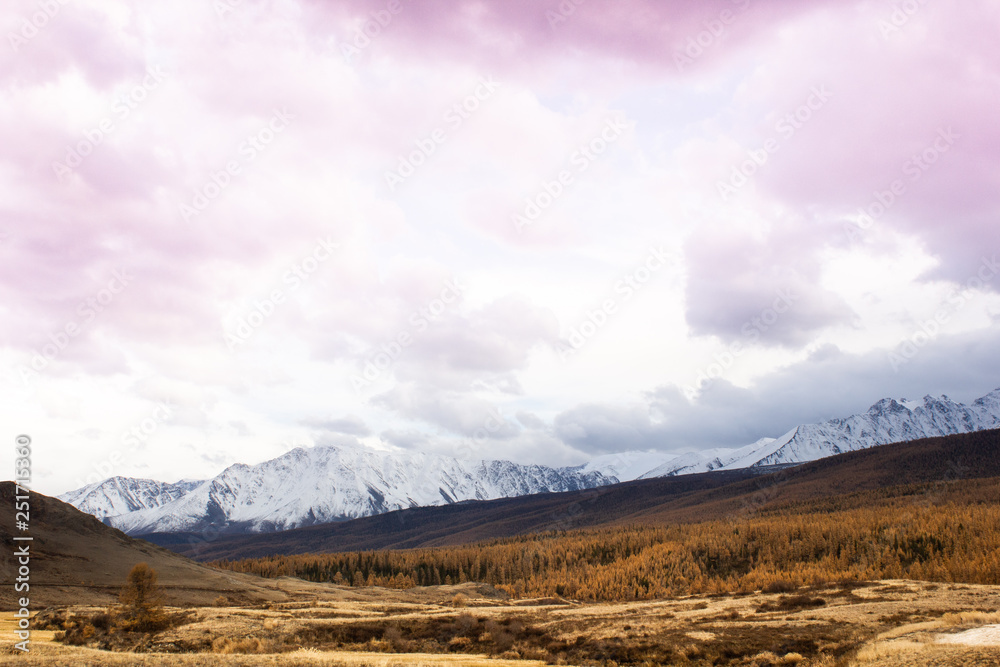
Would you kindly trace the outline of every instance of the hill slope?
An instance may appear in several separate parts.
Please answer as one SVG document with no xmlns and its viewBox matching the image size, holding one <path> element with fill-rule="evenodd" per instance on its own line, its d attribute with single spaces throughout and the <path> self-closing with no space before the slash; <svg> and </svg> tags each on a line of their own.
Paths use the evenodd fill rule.
<svg viewBox="0 0 1000 667">
<path fill-rule="evenodd" d="M 151 543 L 130 537 L 60 500 L 30 492 L 30 528 L 28 532 L 16 531 L 19 536 L 30 536 L 30 590 L 16 593 L 11 585 L 0 587 L 0 605 L 12 609 L 15 595 L 29 597 L 32 608 L 69 603 L 102 605 L 114 601 L 130 569 L 138 562 L 146 562 L 156 570 L 168 604 L 181 605 L 211 604 L 220 594 L 241 602 L 289 599 L 280 583 L 252 576 L 220 571 L 195 562 Z M 19 566 L 13 555 L 14 512 L 5 512 L 5 519 L 0 527 L 0 541 L 7 545 L 0 556 L 0 574 L 5 582 L 12 582 Z M 0 505 L 13 508 L 15 491 L 14 482 L 0 482 Z"/>
</svg>

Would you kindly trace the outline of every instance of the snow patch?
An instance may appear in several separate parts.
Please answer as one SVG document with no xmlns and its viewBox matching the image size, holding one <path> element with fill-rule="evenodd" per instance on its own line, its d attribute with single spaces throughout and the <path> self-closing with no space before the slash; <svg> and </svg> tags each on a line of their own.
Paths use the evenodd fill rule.
<svg viewBox="0 0 1000 667">
<path fill-rule="evenodd" d="M 970 645 L 981 646 L 1000 646 L 1000 625 L 989 625 L 954 634 L 938 636 L 937 643 Z"/>
</svg>

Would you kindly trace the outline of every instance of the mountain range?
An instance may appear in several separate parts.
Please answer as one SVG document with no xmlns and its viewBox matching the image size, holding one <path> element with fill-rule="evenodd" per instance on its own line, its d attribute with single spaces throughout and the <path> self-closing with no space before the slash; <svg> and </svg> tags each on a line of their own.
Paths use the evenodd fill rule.
<svg viewBox="0 0 1000 667">
<path fill-rule="evenodd" d="M 256 465 L 234 464 L 209 481 L 166 484 L 152 480 L 114 477 L 60 496 L 63 500 L 129 534 L 200 530 L 211 525 L 225 532 L 265 532 L 364 517 L 404 508 L 593 488 L 618 481 L 597 471 L 518 464 L 507 461 L 466 461 L 419 453 L 393 453 L 354 447 L 317 446 L 312 448 L 296 448 L 277 458 Z"/>
<path fill-rule="evenodd" d="M 210 480 L 170 483 L 116 476 L 62 495 L 60 499 L 129 534 L 194 532 L 207 529 L 227 533 L 261 533 L 371 516 L 402 509 L 556 492 L 585 490 L 631 480 L 797 464 L 889 443 L 1000 428 L 1000 393 L 998 389 L 968 405 L 929 395 L 921 401 L 882 399 L 864 413 L 817 424 L 799 425 L 777 438 L 764 438 L 742 448 L 671 454 L 660 452 L 628 452 L 600 456 L 580 466 L 556 468 L 494 460 L 466 461 L 420 453 L 379 451 L 362 448 L 325 446 L 294 449 L 279 457 L 256 465 L 234 464 Z"/>
<path fill-rule="evenodd" d="M 613 535 L 637 526 L 669 527 L 723 520 L 727 528 L 737 530 L 739 522 L 790 513 L 802 516 L 856 508 L 879 508 L 889 517 L 905 508 L 958 505 L 995 504 L 1000 495 L 1000 428 L 982 431 L 896 443 L 840 454 L 793 466 L 765 466 L 643 479 L 586 490 L 479 501 L 432 507 L 418 507 L 347 521 L 330 523 L 265 534 L 162 533 L 142 535 L 144 539 L 199 561 L 234 560 L 296 554 L 416 549 L 486 543 L 529 535 L 552 535 L 584 529 L 606 529 Z"/>
</svg>

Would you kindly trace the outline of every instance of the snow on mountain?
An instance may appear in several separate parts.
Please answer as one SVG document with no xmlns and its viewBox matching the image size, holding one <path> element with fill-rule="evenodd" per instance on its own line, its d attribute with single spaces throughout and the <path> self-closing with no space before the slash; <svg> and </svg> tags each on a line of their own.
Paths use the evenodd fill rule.
<svg viewBox="0 0 1000 667">
<path fill-rule="evenodd" d="M 620 468 L 618 478 L 622 481 L 704 472 L 806 462 L 848 451 L 853 451 L 883 444 L 996 428 L 1000 428 L 1000 388 L 968 405 L 954 402 L 945 396 L 935 397 L 928 396 L 921 400 L 883 399 L 873 405 L 866 413 L 816 424 L 797 426 L 778 438 L 763 438 L 740 449 L 711 449 L 669 457 L 657 466 L 637 475 L 635 466 Z M 608 456 L 599 459 L 626 458 L 635 452 Z M 638 462 L 656 459 L 652 453 Z"/>
<path fill-rule="evenodd" d="M 130 534 L 200 530 L 210 525 L 232 532 L 260 532 L 356 518 L 411 507 L 590 488 L 619 481 L 596 471 L 517 464 L 505 461 L 466 461 L 420 453 L 392 453 L 365 449 L 319 446 L 309 449 L 297 448 L 273 460 L 256 465 L 236 464 L 170 502 L 158 503 L 131 511 L 104 514 L 105 522 Z"/>
<path fill-rule="evenodd" d="M 619 453 L 603 455 L 594 458 L 579 468 L 584 472 L 599 472 L 607 477 L 613 477 L 620 481 L 630 481 L 638 478 L 648 471 L 665 464 L 677 456 L 655 451 L 628 451 Z"/>
<path fill-rule="evenodd" d="M 844 452 L 860 450 L 878 445 L 996 428 L 1000 428 L 1000 388 L 968 405 L 953 402 L 947 396 L 935 397 L 927 396 L 921 401 L 883 399 L 873 405 L 866 413 L 816 424 L 800 425 L 774 441 L 750 451 L 726 464 L 724 469 L 733 469 L 810 461 Z"/>
<path fill-rule="evenodd" d="M 731 454 L 734 450 L 726 448 L 718 448 L 694 452 L 690 452 L 673 457 L 659 466 L 640 475 L 639 479 L 706 472 L 723 467 Z"/>
<path fill-rule="evenodd" d="M 158 507 L 172 502 L 182 497 L 203 482 L 186 480 L 173 484 L 144 479 L 128 478 L 117 476 L 81 488 L 63 495 L 58 498 L 85 512 L 100 518 L 119 515 L 145 509 Z"/>
<path fill-rule="evenodd" d="M 587 471 L 599 471 L 610 477 L 615 477 L 621 481 L 706 472 L 724 467 L 728 463 L 774 441 L 774 438 L 762 438 L 756 442 L 741 449 L 720 448 L 698 451 L 686 452 L 678 455 L 652 451 L 642 452 L 633 451 L 604 455 L 594 458 L 581 468 Z"/>
<path fill-rule="evenodd" d="M 740 449 L 715 449 L 674 455 L 656 451 L 628 452 L 599 456 L 580 466 L 560 468 L 517 464 L 506 461 L 465 461 L 427 454 L 377 451 L 365 448 L 321 446 L 295 449 L 277 458 L 256 465 L 234 464 L 212 480 L 183 480 L 172 485 L 151 480 L 116 477 L 59 496 L 63 500 L 129 533 L 197 531 L 208 526 L 231 532 L 262 532 L 367 516 L 404 508 L 591 488 L 620 481 L 803 462 L 883 444 L 1000 427 L 1000 393 L 1000 388 L 966 406 L 942 396 L 917 401 L 882 399 L 863 414 L 793 428 L 779 438 L 763 438 Z"/>
<path fill-rule="evenodd" d="M 771 444 L 777 439 L 769 437 L 764 437 L 759 439 L 753 443 L 745 447 L 735 451 L 734 453 L 746 450 L 762 448 Z"/>
</svg>

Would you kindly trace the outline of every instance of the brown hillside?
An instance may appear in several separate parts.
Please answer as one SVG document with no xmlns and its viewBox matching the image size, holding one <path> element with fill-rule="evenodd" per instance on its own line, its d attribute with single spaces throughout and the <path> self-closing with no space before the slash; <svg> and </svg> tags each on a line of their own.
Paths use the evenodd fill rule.
<svg viewBox="0 0 1000 667">
<path fill-rule="evenodd" d="M 0 504 L 7 508 L 0 530 L 0 540 L 5 546 L 0 557 L 0 573 L 4 582 L 10 582 L 0 589 L 0 605 L 11 610 L 15 597 L 28 596 L 33 608 L 62 604 L 89 604 L 102 605 L 114 601 L 129 571 L 136 563 L 144 561 L 156 570 L 168 604 L 183 606 L 211 604 L 218 596 L 227 596 L 235 602 L 287 599 L 280 582 L 266 581 L 254 576 L 225 572 L 192 561 L 173 552 L 140 539 L 132 538 L 63 502 L 34 492 L 30 492 L 30 528 L 27 532 L 14 530 L 14 504 L 15 486 L 13 482 L 0 482 Z M 13 557 L 13 534 L 33 537 L 30 546 L 30 590 L 26 593 L 15 593 L 13 585 L 19 565 Z"/>
</svg>

